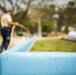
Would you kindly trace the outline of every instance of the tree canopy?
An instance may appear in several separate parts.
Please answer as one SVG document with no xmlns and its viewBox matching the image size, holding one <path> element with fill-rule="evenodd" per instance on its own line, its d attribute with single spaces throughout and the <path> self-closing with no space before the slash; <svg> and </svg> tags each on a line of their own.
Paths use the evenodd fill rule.
<svg viewBox="0 0 76 75">
<path fill-rule="evenodd" d="M 76 18 L 76 0 L 70 1 L 66 4 L 63 6 L 59 6 L 55 4 L 54 3 L 55 0 L 0 0 L 0 10 L 2 13 L 6 13 L 10 8 L 13 12 L 13 20 L 16 21 L 17 21 L 25 26 L 31 30 L 29 31 L 33 33 L 38 31 L 36 30 L 39 29 L 41 27 L 42 30 L 40 31 L 45 32 L 52 32 L 50 31 L 54 30 L 54 23 L 55 25 L 54 21 L 55 22 L 54 20 L 58 21 L 57 22 L 57 30 L 60 31 L 61 31 L 61 27 L 64 26 L 65 26 L 65 32 L 68 32 L 68 27 L 71 26 L 75 28 L 76 26 L 76 20 L 75 22 Z M 57 14 L 59 16 L 58 18 L 52 17 L 55 16 Z M 18 27 L 17 30 L 20 30 Z"/>
</svg>

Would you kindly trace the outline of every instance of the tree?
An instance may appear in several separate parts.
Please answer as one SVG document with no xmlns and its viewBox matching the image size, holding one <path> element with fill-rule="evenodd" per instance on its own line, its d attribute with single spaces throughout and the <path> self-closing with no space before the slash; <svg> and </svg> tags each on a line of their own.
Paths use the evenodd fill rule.
<svg viewBox="0 0 76 75">
<path fill-rule="evenodd" d="M 42 20 L 42 31 L 45 32 L 49 33 L 50 32 L 54 30 L 54 23 L 52 21 L 46 20 Z"/>
<path fill-rule="evenodd" d="M 36 21 L 38 24 L 38 35 L 41 36 L 42 36 L 42 30 L 41 26 L 42 28 L 41 24 L 41 20 L 43 16 L 46 11 L 46 9 L 45 9 L 47 4 L 52 1 L 54 0 L 40 0 L 37 4 L 32 6 L 33 11 L 32 14 L 34 16 L 31 16 L 35 18 L 34 19 L 33 21 Z"/>
<path fill-rule="evenodd" d="M 16 14 L 17 16 L 15 17 L 18 20 L 19 19 L 19 21 L 21 23 L 23 22 L 23 20 L 26 16 L 28 14 L 28 11 L 31 4 L 34 0 L 28 0 L 28 1 L 27 0 L 16 0 L 14 1 L 14 0 L 1 0 L 1 3 L 0 3 L 0 9 L 3 13 L 6 13 L 8 11 L 8 9 L 11 9 L 13 11 L 13 14 Z M 10 7 L 10 8 L 9 8 Z M 20 14 L 21 13 L 21 14 Z M 19 18 L 20 18 L 20 19 Z"/>
<path fill-rule="evenodd" d="M 7 12 L 7 10 L 6 6 L 9 5 L 10 6 L 10 10 L 11 8 L 13 12 L 13 16 L 14 20 L 19 22 L 27 26 L 28 27 L 26 24 L 30 25 L 31 24 L 31 25 L 35 23 L 35 24 L 38 23 L 38 33 L 41 34 L 42 30 L 41 25 L 41 21 L 46 11 L 45 7 L 46 9 L 48 5 L 49 7 L 48 3 L 52 3 L 50 2 L 55 0 L 38 0 L 40 1 L 36 0 L 14 0 L 16 1 L 12 0 L 1 0 L 0 8 L 2 12 Z M 31 20 L 30 18 L 31 16 Z M 32 26 L 28 26 L 30 27 Z M 28 28 L 30 29 L 32 28 Z M 30 13 L 32 14 L 29 14 Z"/>
<path fill-rule="evenodd" d="M 76 25 L 76 20 L 75 22 L 76 18 L 76 3 L 74 1 L 70 1 L 67 5 L 68 6 L 63 9 L 61 9 L 61 11 L 59 13 L 60 17 L 58 21 L 58 25 L 60 26 L 61 25 L 65 25 L 65 30 L 66 34 L 68 31 L 68 27 L 71 26 L 73 27 L 73 25 Z"/>
</svg>

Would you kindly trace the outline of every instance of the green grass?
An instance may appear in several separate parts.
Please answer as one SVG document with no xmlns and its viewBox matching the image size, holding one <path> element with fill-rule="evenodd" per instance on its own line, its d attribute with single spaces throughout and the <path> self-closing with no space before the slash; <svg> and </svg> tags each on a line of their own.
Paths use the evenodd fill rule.
<svg viewBox="0 0 76 75">
<path fill-rule="evenodd" d="M 31 52 L 76 52 L 76 42 L 64 40 L 57 40 L 53 39 L 55 40 L 47 40 L 37 41 L 34 45 L 30 51 Z"/>
</svg>

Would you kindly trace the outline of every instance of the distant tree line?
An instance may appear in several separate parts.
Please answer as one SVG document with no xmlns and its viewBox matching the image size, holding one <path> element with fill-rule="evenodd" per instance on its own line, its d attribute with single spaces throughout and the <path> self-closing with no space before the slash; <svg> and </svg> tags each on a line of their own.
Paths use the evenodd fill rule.
<svg viewBox="0 0 76 75">
<path fill-rule="evenodd" d="M 22 24 L 29 29 L 31 33 L 37 33 L 48 32 L 48 33 L 52 31 L 54 31 L 55 27 L 55 20 L 58 22 L 56 22 L 57 24 L 56 29 L 57 31 L 61 31 L 62 26 L 65 26 L 65 28 L 64 32 L 67 33 L 68 31 L 68 27 L 71 26 L 75 28 L 76 26 L 76 20 L 75 22 L 76 18 L 76 0 L 72 1 L 70 1 L 66 4 L 63 6 L 58 6 L 54 4 L 50 3 L 55 0 L 38 0 L 40 1 L 36 0 L 14 0 L 16 1 L 12 0 L 1 0 L 0 5 L 0 11 L 3 13 L 7 12 L 10 8 L 13 12 L 13 20 L 16 21 L 17 21 Z M 17 31 L 22 30 L 21 28 L 17 27 L 16 29 Z M 55 14 L 56 16 L 56 13 L 59 17 L 58 18 L 54 17 Z"/>
</svg>

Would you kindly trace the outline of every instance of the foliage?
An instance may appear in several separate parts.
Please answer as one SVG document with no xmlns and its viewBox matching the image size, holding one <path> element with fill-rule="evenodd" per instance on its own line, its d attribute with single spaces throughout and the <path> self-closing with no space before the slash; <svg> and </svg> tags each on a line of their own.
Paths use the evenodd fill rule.
<svg viewBox="0 0 76 75">
<path fill-rule="evenodd" d="M 66 34 L 68 31 L 68 27 L 71 26 L 75 28 L 76 26 L 76 0 L 72 1 L 69 1 L 68 3 L 61 7 L 62 6 L 58 6 L 54 4 L 51 4 L 52 1 L 55 1 L 53 0 L 38 0 L 40 1 L 36 0 L 14 0 L 16 1 L 12 0 L 1 0 L 0 5 L 0 10 L 5 13 L 6 11 L 7 13 L 7 10 L 11 9 L 13 12 L 13 20 L 16 21 L 17 21 L 22 24 L 29 29 L 31 33 L 38 32 L 38 26 L 42 26 L 42 31 L 45 32 L 49 32 L 53 30 L 54 30 L 54 26 L 53 19 L 54 21 L 53 15 L 58 14 L 59 16 L 59 18 L 55 20 L 57 20 L 57 27 L 58 31 L 61 31 L 61 27 L 64 25 L 66 27 L 65 30 Z M 21 30 L 23 30 L 17 27 L 16 29 L 18 30 L 16 31 Z M 42 23 L 37 23 L 39 22 L 38 19 L 39 17 L 41 21 L 40 22 Z M 56 10 L 56 6 L 58 9 L 59 10 Z M 9 6 L 9 7 L 6 6 L 10 5 Z M 41 25 L 38 25 L 39 24 Z"/>
<path fill-rule="evenodd" d="M 45 32 L 50 32 L 54 30 L 54 23 L 52 21 L 46 20 L 42 20 L 42 31 Z"/>
<path fill-rule="evenodd" d="M 31 22 L 29 20 L 26 20 L 23 22 L 23 24 L 30 31 L 31 34 L 36 33 L 37 32 L 37 25 Z M 25 30 L 21 29 L 22 28 L 16 27 L 16 29 L 15 30 L 18 32 L 18 31 L 25 31 Z M 27 30 L 26 31 L 27 31 Z"/>
<path fill-rule="evenodd" d="M 76 18 L 76 3 L 74 1 L 70 1 L 67 5 L 67 7 L 63 8 L 62 7 L 59 11 L 59 17 L 60 15 L 58 22 L 58 24 L 59 30 L 63 24 L 66 28 L 65 29 L 66 34 L 68 31 L 68 27 L 70 26 L 74 27 L 75 24 L 76 26 L 76 20 L 75 22 Z"/>
<path fill-rule="evenodd" d="M 35 23 L 28 21 L 24 21 L 24 23 L 23 23 L 29 30 L 32 34 L 37 32 L 37 25 Z"/>
</svg>

